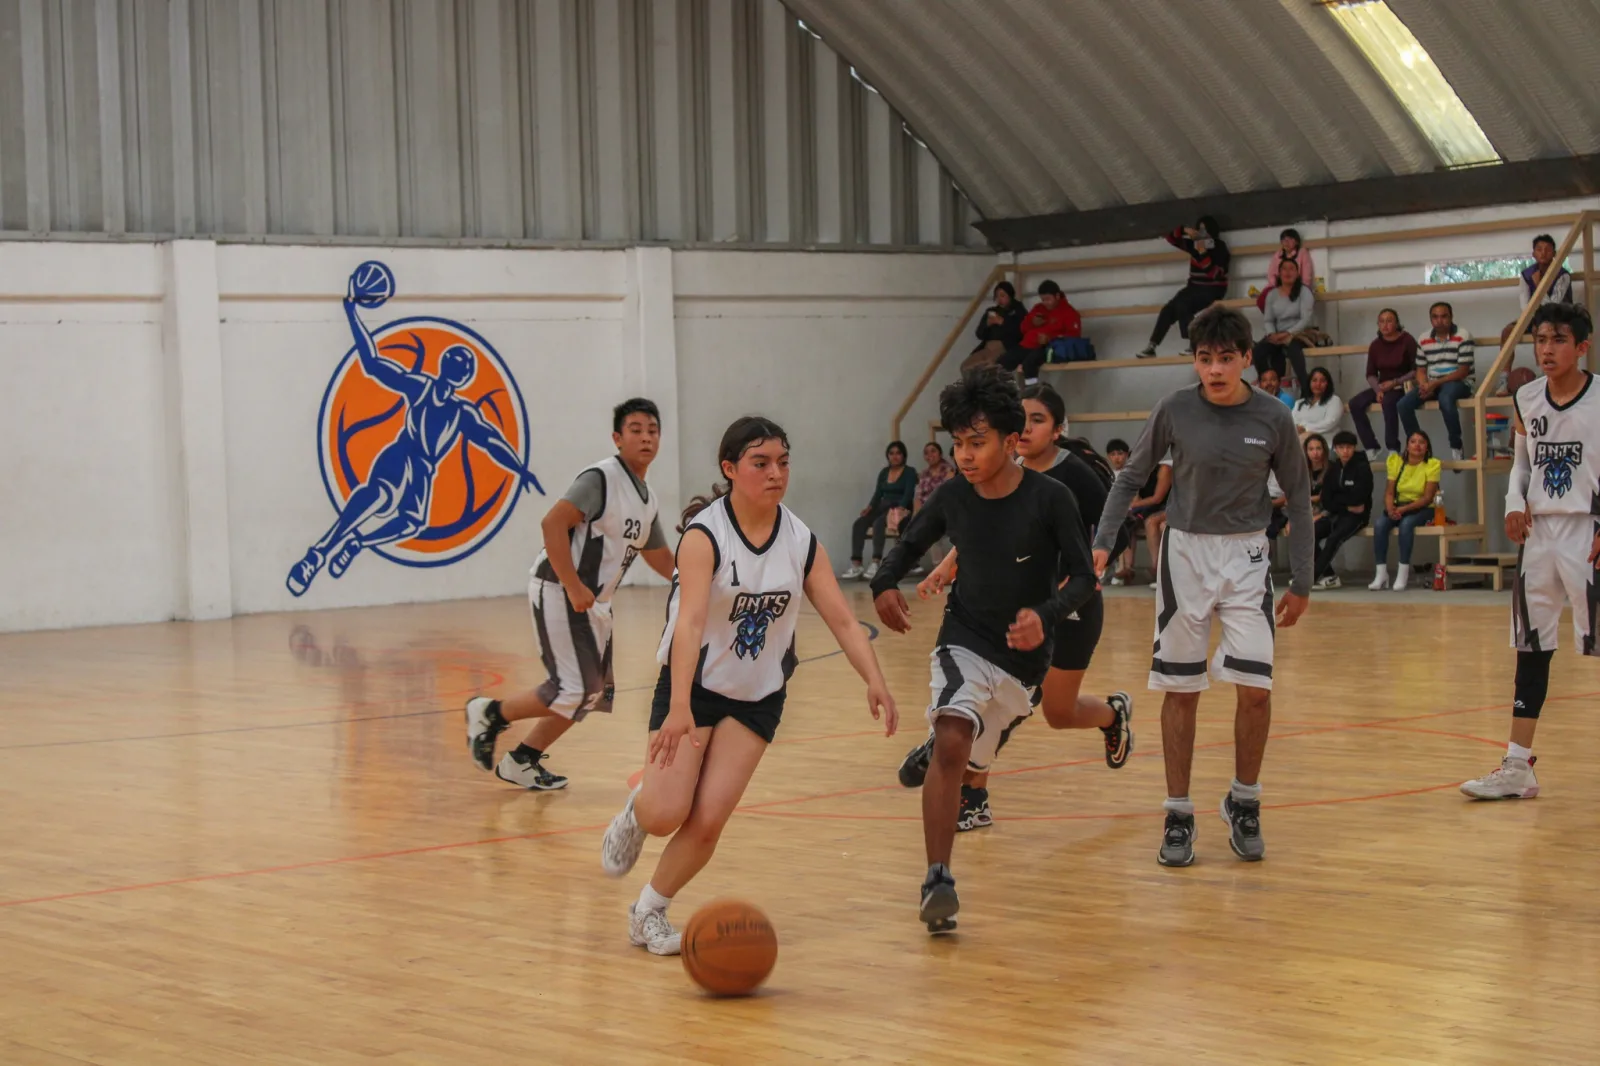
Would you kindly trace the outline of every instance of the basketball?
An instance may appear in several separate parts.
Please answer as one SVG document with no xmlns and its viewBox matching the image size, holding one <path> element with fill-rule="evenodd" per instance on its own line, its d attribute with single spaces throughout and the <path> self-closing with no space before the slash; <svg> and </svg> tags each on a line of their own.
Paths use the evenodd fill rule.
<svg viewBox="0 0 1600 1066">
<path fill-rule="evenodd" d="M 395 292 L 395 277 L 387 266 L 378 260 L 362 262 L 351 274 L 351 286 L 353 298 L 359 306 L 370 309 L 382 306 Z"/>
<path fill-rule="evenodd" d="M 777 938 L 770 922 L 760 909 L 745 901 L 722 900 L 709 903 L 694 914 L 682 933 L 681 956 L 685 970 L 693 981 L 706 991 L 717 996 L 743 996 L 754 992 L 770 974 L 777 957 Z"/>
</svg>

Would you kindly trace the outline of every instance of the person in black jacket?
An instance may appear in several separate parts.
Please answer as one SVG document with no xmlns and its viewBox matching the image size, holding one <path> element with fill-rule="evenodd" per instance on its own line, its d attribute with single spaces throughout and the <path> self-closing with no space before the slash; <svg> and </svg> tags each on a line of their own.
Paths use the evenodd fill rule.
<svg viewBox="0 0 1600 1066">
<path fill-rule="evenodd" d="M 1359 451 L 1359 440 L 1351 431 L 1341 431 L 1332 438 L 1335 458 L 1328 463 L 1322 482 L 1321 507 L 1325 513 L 1315 522 L 1316 556 L 1314 589 L 1339 588 L 1342 582 L 1333 569 L 1334 557 L 1345 542 L 1360 532 L 1371 519 L 1374 484 L 1370 465 L 1364 454 Z"/>
<path fill-rule="evenodd" d="M 1022 325 L 1027 310 L 1016 296 L 1015 289 L 1010 281 L 1000 281 L 993 291 L 994 303 L 980 318 L 976 332 L 979 344 L 961 365 L 963 370 L 995 362 L 1005 355 L 1012 354 L 1020 361 L 1021 357 Z"/>
</svg>

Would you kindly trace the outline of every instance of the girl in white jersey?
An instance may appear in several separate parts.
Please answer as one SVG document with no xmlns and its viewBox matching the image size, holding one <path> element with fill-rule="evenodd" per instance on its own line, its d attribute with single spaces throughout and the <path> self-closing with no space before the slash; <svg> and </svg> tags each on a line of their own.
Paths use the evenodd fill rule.
<svg viewBox="0 0 1600 1066">
<path fill-rule="evenodd" d="M 1596 568 L 1600 563 L 1600 387 L 1582 365 L 1591 347 L 1592 322 L 1582 305 L 1547 303 L 1532 318 L 1536 357 L 1545 375 L 1515 392 L 1515 457 L 1506 504 L 1506 536 L 1521 546 L 1513 595 L 1513 644 L 1517 650 L 1512 730 L 1501 768 L 1461 786 L 1462 793 L 1477 799 L 1533 798 L 1539 792 L 1531 746 L 1548 687 L 1549 674 L 1564 604 L 1572 606 L 1575 643 L 1580 654 L 1595 656 L 1600 594 Z"/>
<path fill-rule="evenodd" d="M 672 576 L 672 556 L 658 518 L 658 501 L 644 479 L 659 446 L 660 420 L 656 403 L 633 397 L 613 409 L 613 440 L 618 452 L 580 472 L 565 495 L 552 506 L 541 523 L 545 546 L 530 574 L 529 601 L 548 679 L 539 688 L 502 700 L 477 695 L 466 703 L 465 716 L 469 751 L 479 767 L 514 785 L 541 791 L 564 788 L 569 780 L 541 765 L 549 746 L 589 713 L 612 710 L 612 597 L 636 557 L 667 578 Z M 538 719 L 523 741 L 494 763 L 495 739 L 515 720 Z"/>
<path fill-rule="evenodd" d="M 602 846 L 602 865 L 610 876 L 623 876 L 635 865 L 647 836 L 671 836 L 651 879 L 630 911 L 630 941 L 662 956 L 679 953 L 679 936 L 665 916 L 671 900 L 711 858 L 723 827 L 739 801 L 781 718 L 788 677 L 796 663 L 794 636 L 802 595 L 809 599 L 866 685 L 868 708 L 892 736 L 897 724 L 896 708 L 867 637 L 841 592 L 826 553 L 809 529 L 781 503 L 789 481 L 789 446 L 784 430 L 767 419 L 746 416 L 732 423 L 721 440 L 718 459 L 728 486 L 708 500 L 697 496 L 685 513 L 667 619 L 658 657 L 663 667 L 655 693 L 643 781 L 608 827 Z"/>
</svg>

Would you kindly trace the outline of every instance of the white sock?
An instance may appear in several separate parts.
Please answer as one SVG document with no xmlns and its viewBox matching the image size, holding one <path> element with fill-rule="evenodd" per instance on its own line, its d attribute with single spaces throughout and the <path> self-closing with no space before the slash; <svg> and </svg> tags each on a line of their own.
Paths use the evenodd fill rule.
<svg viewBox="0 0 1600 1066">
<path fill-rule="evenodd" d="M 1507 757 L 1526 761 L 1531 758 L 1531 748 L 1521 746 L 1513 742 L 1509 742 L 1507 749 Z"/>
<path fill-rule="evenodd" d="M 1164 810 L 1192 816 L 1194 812 L 1194 805 L 1188 796 L 1183 797 L 1167 797 L 1163 804 Z"/>
<path fill-rule="evenodd" d="M 1251 785 L 1244 785 L 1235 778 L 1231 783 L 1231 797 L 1237 800 L 1259 802 L 1261 794 L 1261 787 L 1259 783 Z"/>
<path fill-rule="evenodd" d="M 636 908 L 641 911 L 650 910 L 665 912 L 672 901 L 670 897 L 663 896 L 655 890 L 652 885 L 647 883 L 642 890 Z"/>
</svg>

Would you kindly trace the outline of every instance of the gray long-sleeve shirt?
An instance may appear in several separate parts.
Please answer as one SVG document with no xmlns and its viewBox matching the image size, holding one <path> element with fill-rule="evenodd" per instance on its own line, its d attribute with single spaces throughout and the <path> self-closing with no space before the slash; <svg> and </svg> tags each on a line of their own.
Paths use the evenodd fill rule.
<svg viewBox="0 0 1600 1066">
<path fill-rule="evenodd" d="M 1314 313 L 1314 293 L 1310 286 L 1302 285 L 1299 300 L 1291 301 L 1283 288 L 1277 286 L 1268 293 L 1265 303 L 1263 336 L 1277 332 L 1297 333 L 1311 326 Z"/>
<path fill-rule="evenodd" d="M 1228 535 L 1265 530 L 1273 511 L 1267 488 L 1268 472 L 1275 473 L 1286 496 L 1292 576 L 1290 590 L 1298 595 L 1309 595 L 1313 574 L 1314 538 L 1308 469 L 1290 411 L 1282 402 L 1252 387 L 1246 402 L 1228 407 L 1209 402 L 1198 383 L 1172 393 L 1157 403 L 1109 493 L 1093 547 L 1110 551 L 1134 497 L 1160 459 L 1171 450 L 1174 477 L 1166 517 L 1171 527 L 1188 533 Z"/>
</svg>

